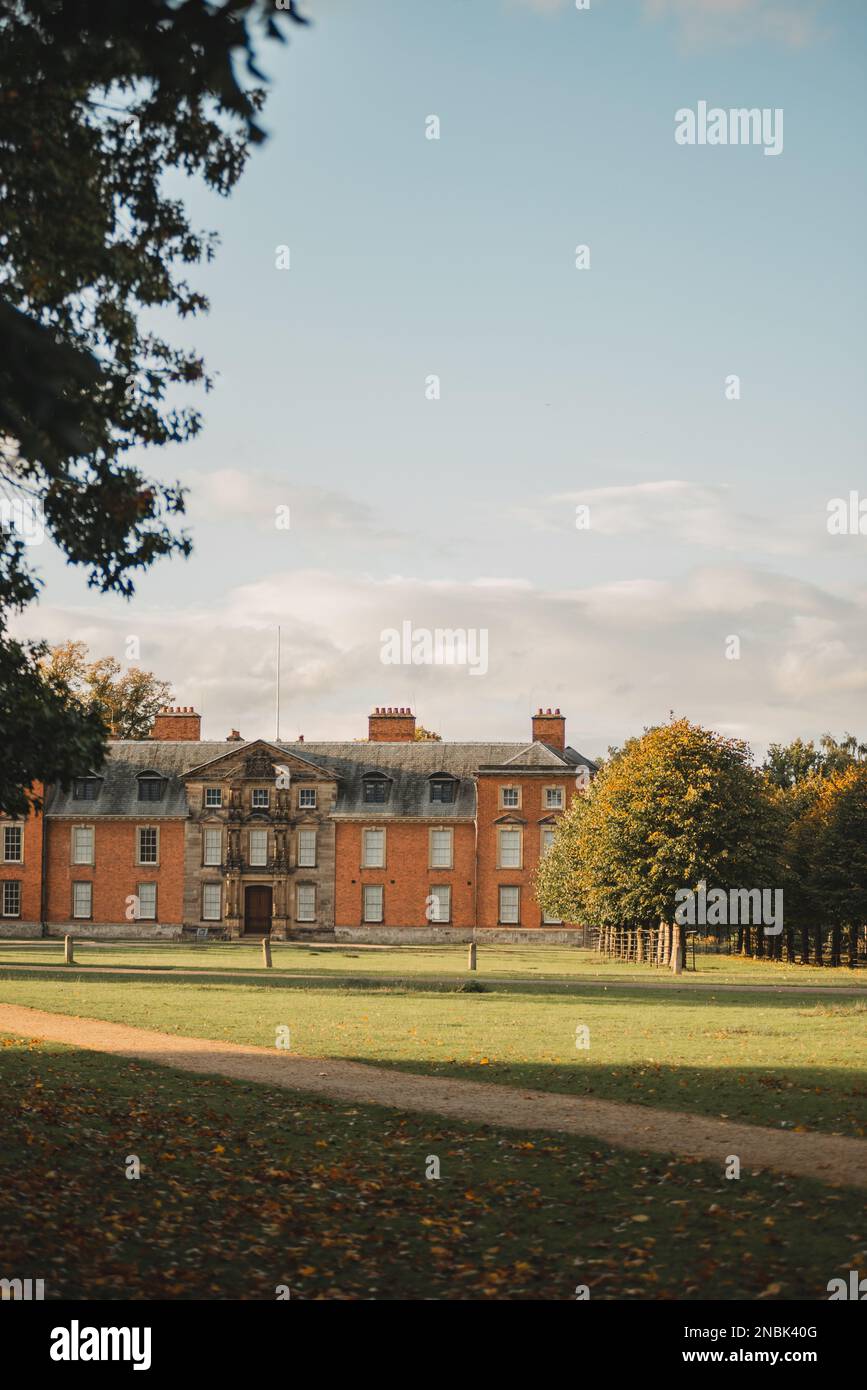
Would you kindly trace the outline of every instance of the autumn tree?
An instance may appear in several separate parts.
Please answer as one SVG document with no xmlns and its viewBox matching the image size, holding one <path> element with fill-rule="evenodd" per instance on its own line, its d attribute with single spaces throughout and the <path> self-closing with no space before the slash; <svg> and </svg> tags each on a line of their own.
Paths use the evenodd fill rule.
<svg viewBox="0 0 867 1390">
<path fill-rule="evenodd" d="M 27 803 L 23 789 L 36 781 L 68 783 L 80 768 L 98 765 L 104 753 L 103 727 L 95 707 L 84 708 L 39 671 L 45 645 L 11 638 L 8 618 L 36 599 L 41 582 L 32 567 L 33 549 L 47 536 L 99 591 L 132 595 L 135 577 L 162 557 L 188 555 L 191 539 L 176 527 L 184 509 L 183 488 L 148 478 L 132 460 L 132 450 L 187 441 L 199 431 L 201 418 L 186 399 L 187 387 L 209 385 L 205 364 L 195 350 L 171 344 L 155 327 L 154 309 L 187 318 L 207 310 L 207 297 L 185 279 L 188 269 L 214 257 L 216 238 L 191 225 L 183 201 L 166 192 L 166 174 L 198 175 L 210 191 L 226 196 L 236 187 L 252 145 L 265 138 L 258 122 L 264 80 L 255 63 L 255 35 L 285 38 L 284 21 L 303 23 L 291 0 L 277 7 L 262 0 L 0 0 L 0 470 L 0 722 L 6 754 L 0 771 L 0 810 L 21 815 Z"/>
<path fill-rule="evenodd" d="M 677 971 L 682 970 L 684 941 L 676 915 L 679 891 L 697 891 L 702 883 L 725 890 L 743 887 L 775 886 L 775 841 L 780 825 L 763 778 L 751 764 L 749 746 L 677 718 L 628 742 L 575 801 L 560 823 L 552 847 L 540 863 L 536 889 L 545 911 L 564 920 L 583 921 L 602 927 L 615 924 L 649 927 L 659 923 L 664 943 L 663 959 Z"/>
<path fill-rule="evenodd" d="M 43 675 L 66 687 L 72 697 L 85 707 L 97 711 L 111 737 L 117 739 L 141 739 L 148 736 L 155 717 L 161 707 L 174 701 L 171 684 L 136 666 L 125 668 L 114 658 L 108 657 L 89 662 L 87 646 L 81 642 L 70 641 L 52 649 L 42 662 Z"/>
<path fill-rule="evenodd" d="M 807 830 L 813 841 L 812 868 L 817 921 L 830 927 L 831 966 L 838 966 L 841 962 L 843 936 L 848 934 L 848 962 L 853 968 L 856 964 L 858 935 L 867 918 L 867 767 L 855 764 L 848 767 L 825 781 L 808 819 Z M 819 942 L 816 964 L 822 964 L 821 946 Z"/>
</svg>

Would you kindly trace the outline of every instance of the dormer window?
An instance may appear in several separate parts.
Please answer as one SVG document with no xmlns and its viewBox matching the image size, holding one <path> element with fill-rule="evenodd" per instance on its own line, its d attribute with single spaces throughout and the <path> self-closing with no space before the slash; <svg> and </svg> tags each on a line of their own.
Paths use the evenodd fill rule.
<svg viewBox="0 0 867 1390">
<path fill-rule="evenodd" d="M 97 777 L 76 778 L 73 783 L 73 800 L 80 801 L 95 801 L 99 794 L 101 779 Z"/>
<path fill-rule="evenodd" d="M 363 781 L 363 798 L 365 803 L 383 803 L 388 800 L 390 785 L 390 780 L 385 775 L 377 773 L 365 774 Z"/>
<path fill-rule="evenodd" d="M 138 800 L 144 802 L 157 802 L 163 799 L 165 779 L 156 772 L 146 772 L 138 775 Z"/>
<path fill-rule="evenodd" d="M 449 777 L 430 778 L 430 801 L 446 804 L 452 804 L 455 800 L 455 792 L 456 784 L 454 779 Z"/>
</svg>

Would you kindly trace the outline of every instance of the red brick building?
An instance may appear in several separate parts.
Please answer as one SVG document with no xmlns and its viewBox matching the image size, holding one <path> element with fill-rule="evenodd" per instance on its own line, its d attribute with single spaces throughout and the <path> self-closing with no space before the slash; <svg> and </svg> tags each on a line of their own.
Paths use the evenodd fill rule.
<svg viewBox="0 0 867 1390">
<path fill-rule="evenodd" d="M 221 743 L 201 740 L 199 714 L 184 707 L 160 712 L 149 740 L 112 742 L 104 765 L 77 779 L 69 789 L 48 788 L 43 813 L 19 822 L 0 820 L 0 935 L 181 936 L 185 931 L 238 937 L 269 932 L 276 938 L 329 934 L 373 940 L 465 939 L 477 928 L 508 935 L 529 929 L 570 930 L 544 917 L 532 891 L 535 870 L 560 816 L 594 764 L 566 744 L 565 720 L 558 710 L 538 710 L 527 743 L 415 741 L 415 716 L 407 709 L 378 708 L 370 715 L 367 740 L 348 743 L 245 741 L 235 730 Z"/>
</svg>

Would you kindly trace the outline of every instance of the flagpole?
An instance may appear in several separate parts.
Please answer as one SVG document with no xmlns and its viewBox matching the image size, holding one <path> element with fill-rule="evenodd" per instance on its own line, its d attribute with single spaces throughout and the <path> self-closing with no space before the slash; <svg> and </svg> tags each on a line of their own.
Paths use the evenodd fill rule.
<svg viewBox="0 0 867 1390">
<path fill-rule="evenodd" d="M 277 633 L 277 669 L 276 692 L 276 738 L 279 743 L 280 737 L 280 662 L 281 630 L 278 624 Z"/>
</svg>

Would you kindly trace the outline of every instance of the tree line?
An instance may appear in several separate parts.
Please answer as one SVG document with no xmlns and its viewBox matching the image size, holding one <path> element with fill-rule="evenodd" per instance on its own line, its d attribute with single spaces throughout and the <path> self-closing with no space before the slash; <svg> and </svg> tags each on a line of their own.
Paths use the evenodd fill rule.
<svg viewBox="0 0 867 1390">
<path fill-rule="evenodd" d="M 551 848 L 538 867 L 536 889 L 545 913 L 608 933 L 617 928 L 652 935 L 654 958 L 678 972 L 683 967 L 686 935 L 691 930 L 726 939 L 744 956 L 817 965 L 857 965 L 860 939 L 867 916 L 867 747 L 852 736 L 770 746 L 764 765 L 755 766 L 748 744 L 675 717 L 612 750 L 588 788 L 578 791 L 561 819 Z M 734 922 L 726 906 L 762 903 L 779 902 L 772 923 L 741 911 Z M 691 895 L 716 905 L 698 925 L 687 913 Z"/>
</svg>

